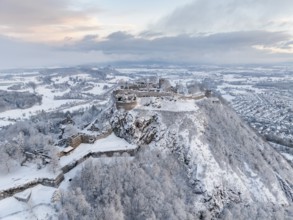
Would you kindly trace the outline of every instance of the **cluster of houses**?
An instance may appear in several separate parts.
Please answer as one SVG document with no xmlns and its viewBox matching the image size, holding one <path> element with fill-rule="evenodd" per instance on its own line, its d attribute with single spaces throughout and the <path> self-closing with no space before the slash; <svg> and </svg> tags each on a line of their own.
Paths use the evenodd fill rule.
<svg viewBox="0 0 293 220">
<path fill-rule="evenodd" d="M 233 102 L 233 107 L 239 115 L 243 118 L 255 129 L 261 134 L 266 137 L 270 137 L 271 141 L 275 141 L 273 139 L 277 137 L 282 139 L 287 140 L 292 143 L 293 141 L 293 131 L 292 126 L 293 116 L 293 112 L 290 107 L 290 103 L 284 99 L 285 97 L 280 98 L 277 92 L 269 92 L 257 94 L 253 93 L 249 93 L 245 95 L 241 95 L 237 96 Z"/>
</svg>

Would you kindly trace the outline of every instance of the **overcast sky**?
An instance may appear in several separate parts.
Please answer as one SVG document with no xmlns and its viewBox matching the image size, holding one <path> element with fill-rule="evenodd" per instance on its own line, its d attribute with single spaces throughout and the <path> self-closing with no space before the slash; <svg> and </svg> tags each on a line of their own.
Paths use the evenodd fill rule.
<svg viewBox="0 0 293 220">
<path fill-rule="evenodd" d="M 146 1 L 128 0 L 119 1 L 109 0 L 0 0 L 0 68 L 37 67 L 73 65 L 91 63 L 132 62 L 164 62 L 176 64 L 229 64 L 272 63 L 293 62 L 293 0 L 223 0 L 219 1 L 211 0 L 150 0 Z"/>
</svg>

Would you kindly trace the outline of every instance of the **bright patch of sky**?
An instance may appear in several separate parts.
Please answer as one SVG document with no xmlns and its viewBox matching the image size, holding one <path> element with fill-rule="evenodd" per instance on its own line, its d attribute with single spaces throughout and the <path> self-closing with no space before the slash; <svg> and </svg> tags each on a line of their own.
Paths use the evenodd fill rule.
<svg viewBox="0 0 293 220">
<path fill-rule="evenodd" d="M 75 8 L 76 10 L 80 10 L 94 8 L 99 9 L 99 12 L 94 16 L 97 20 L 101 22 L 102 27 L 100 31 L 99 30 L 99 35 L 106 36 L 109 32 L 122 31 L 132 32 L 130 33 L 136 34 L 143 31 L 148 28 L 152 24 L 157 22 L 163 15 L 166 15 L 177 8 L 183 5 L 187 4 L 191 2 L 191 0 L 159 0 L 161 1 L 153 0 L 145 1 L 129 0 L 125 0 L 121 2 L 110 0 L 101 0 L 97 1 L 89 0 L 83 1 L 79 0 L 74 3 L 71 7 Z"/>
</svg>

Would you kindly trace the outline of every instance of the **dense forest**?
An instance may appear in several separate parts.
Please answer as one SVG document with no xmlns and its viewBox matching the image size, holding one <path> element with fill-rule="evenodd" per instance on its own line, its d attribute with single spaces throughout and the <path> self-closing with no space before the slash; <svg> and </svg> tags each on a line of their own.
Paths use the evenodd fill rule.
<svg viewBox="0 0 293 220">
<path fill-rule="evenodd" d="M 126 219 L 194 219 L 196 215 L 193 207 L 195 195 L 189 183 L 186 174 L 185 168 L 172 154 L 167 152 L 163 153 L 157 150 L 142 150 L 133 159 L 127 156 L 114 159 L 93 160 L 87 163 L 71 182 L 68 190 L 62 193 L 62 206 L 59 219 L 107 219 L 111 220 Z M 205 213 L 197 213 L 197 218 L 203 217 Z"/>
</svg>

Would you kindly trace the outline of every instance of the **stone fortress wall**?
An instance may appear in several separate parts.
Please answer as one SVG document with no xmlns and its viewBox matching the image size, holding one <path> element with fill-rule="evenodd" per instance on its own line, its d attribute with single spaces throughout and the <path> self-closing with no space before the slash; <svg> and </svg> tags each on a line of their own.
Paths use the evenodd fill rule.
<svg viewBox="0 0 293 220">
<path fill-rule="evenodd" d="M 177 93 L 176 88 L 172 87 L 168 80 L 164 79 L 159 79 L 159 83 L 151 83 L 141 82 L 127 83 L 123 85 L 118 89 L 113 92 L 113 98 L 117 109 L 123 109 L 128 111 L 136 107 L 137 103 L 137 98 L 146 97 L 172 97 L 176 96 L 177 98 L 184 99 L 189 99 L 198 100 L 210 96 L 210 91 L 205 91 L 207 92 L 194 95 L 184 95 Z"/>
</svg>

